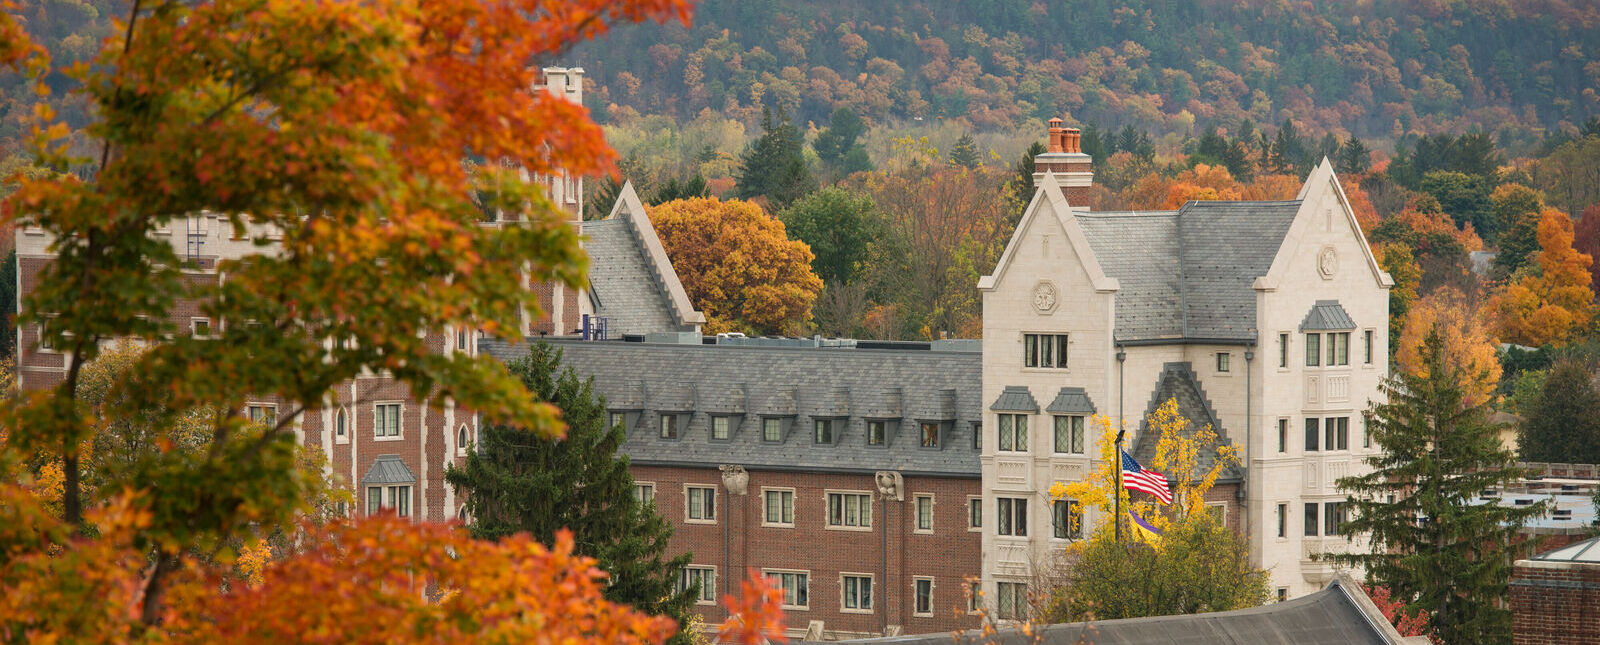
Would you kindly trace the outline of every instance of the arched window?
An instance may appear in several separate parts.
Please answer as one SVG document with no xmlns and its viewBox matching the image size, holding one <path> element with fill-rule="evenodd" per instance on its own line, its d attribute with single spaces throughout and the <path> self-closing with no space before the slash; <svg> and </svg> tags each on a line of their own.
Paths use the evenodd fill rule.
<svg viewBox="0 0 1600 645">
<path fill-rule="evenodd" d="M 347 428 L 348 422 L 346 410 L 342 407 L 336 412 L 335 425 L 335 433 L 337 438 L 343 438 L 347 436 Z"/>
<path fill-rule="evenodd" d="M 469 438 L 468 426 L 464 424 L 458 429 L 458 435 L 457 450 L 463 452 L 465 451 Z"/>
</svg>

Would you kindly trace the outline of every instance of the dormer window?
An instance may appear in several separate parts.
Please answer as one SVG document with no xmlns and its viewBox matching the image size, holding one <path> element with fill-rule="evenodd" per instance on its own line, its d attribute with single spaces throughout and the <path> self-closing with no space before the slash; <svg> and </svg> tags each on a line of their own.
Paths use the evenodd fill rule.
<svg viewBox="0 0 1600 645">
<path fill-rule="evenodd" d="M 660 437 L 663 439 L 674 440 L 679 437 L 680 425 L 679 416 L 674 414 L 662 414 L 660 417 Z"/>
<path fill-rule="evenodd" d="M 888 422 L 884 420 L 869 420 L 867 423 L 867 445 L 872 446 L 882 446 L 886 445 L 888 430 Z"/>
<path fill-rule="evenodd" d="M 783 441 L 783 422 L 782 418 L 768 417 L 762 419 L 762 441 L 770 443 L 778 443 Z"/>
<path fill-rule="evenodd" d="M 816 419 L 814 423 L 814 442 L 818 444 L 831 444 L 835 443 L 837 419 Z"/>
<path fill-rule="evenodd" d="M 937 422 L 922 422 L 920 425 L 920 446 L 923 448 L 940 448 L 942 444 L 942 424 Z"/>
</svg>

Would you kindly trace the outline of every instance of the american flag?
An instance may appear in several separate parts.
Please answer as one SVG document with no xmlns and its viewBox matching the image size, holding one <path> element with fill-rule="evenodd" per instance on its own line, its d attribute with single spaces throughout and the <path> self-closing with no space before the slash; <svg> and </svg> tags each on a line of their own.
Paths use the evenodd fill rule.
<svg viewBox="0 0 1600 645">
<path fill-rule="evenodd" d="M 1129 490 L 1145 492 L 1153 495 L 1164 504 L 1170 504 L 1173 500 L 1172 494 L 1168 487 L 1166 478 L 1163 474 L 1143 468 L 1125 451 L 1121 451 L 1123 486 Z"/>
</svg>

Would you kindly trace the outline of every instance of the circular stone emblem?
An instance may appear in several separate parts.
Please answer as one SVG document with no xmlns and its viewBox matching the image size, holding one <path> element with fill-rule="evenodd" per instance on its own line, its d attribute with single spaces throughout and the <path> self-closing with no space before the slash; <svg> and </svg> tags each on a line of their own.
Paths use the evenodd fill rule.
<svg viewBox="0 0 1600 645">
<path fill-rule="evenodd" d="M 1057 290 L 1053 283 L 1046 281 L 1041 281 L 1035 285 L 1033 292 L 1033 304 L 1036 310 L 1041 313 L 1050 313 L 1056 307 L 1057 301 Z"/>
<path fill-rule="evenodd" d="M 1322 249 L 1319 255 L 1318 262 L 1318 269 L 1321 275 L 1325 279 L 1332 278 L 1338 269 L 1338 258 L 1335 250 L 1332 246 L 1327 246 Z"/>
</svg>

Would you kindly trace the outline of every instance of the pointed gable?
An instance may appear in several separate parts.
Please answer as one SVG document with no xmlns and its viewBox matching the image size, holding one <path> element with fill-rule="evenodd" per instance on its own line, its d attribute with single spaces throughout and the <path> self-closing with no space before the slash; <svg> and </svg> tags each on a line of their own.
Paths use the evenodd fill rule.
<svg viewBox="0 0 1600 645">
<path fill-rule="evenodd" d="M 639 198 L 630 181 L 625 183 L 609 216 L 603 220 L 584 222 L 581 230 L 587 238 L 583 245 L 591 260 L 589 275 L 591 296 L 596 316 L 605 317 L 611 334 L 675 331 L 697 331 L 705 319 L 703 314 L 693 309 L 678 277 L 667 256 Z"/>
<path fill-rule="evenodd" d="M 1132 453 L 1139 463 L 1154 468 L 1151 464 L 1155 457 L 1161 436 L 1156 435 L 1149 426 L 1148 417 L 1168 400 L 1176 400 L 1178 411 L 1190 423 L 1179 432 L 1190 438 L 1195 432 L 1209 426 L 1217 435 L 1221 446 L 1231 445 L 1226 431 L 1191 366 L 1188 362 L 1165 363 L 1146 411 L 1140 422 L 1139 436 Z M 1208 472 L 1218 460 L 1217 450 L 1202 450 L 1198 456 L 1195 476 Z M 1243 479 L 1243 471 L 1235 464 L 1225 468 L 1218 481 L 1237 481 Z M 1170 478 L 1175 473 L 1166 473 Z"/>
</svg>

